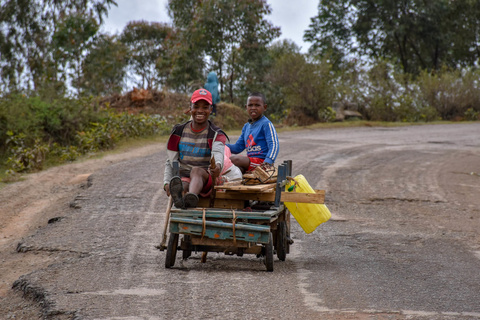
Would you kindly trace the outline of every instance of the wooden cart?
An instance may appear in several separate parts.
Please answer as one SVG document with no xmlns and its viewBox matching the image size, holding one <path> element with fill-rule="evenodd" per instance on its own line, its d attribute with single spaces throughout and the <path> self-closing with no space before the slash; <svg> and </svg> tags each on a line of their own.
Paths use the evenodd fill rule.
<svg viewBox="0 0 480 320">
<path fill-rule="evenodd" d="M 174 207 L 166 211 L 170 216 L 166 223 L 169 227 L 170 235 L 166 246 L 166 234 L 163 242 L 160 246 L 160 250 L 166 249 L 165 268 L 172 268 L 175 264 L 177 251 L 182 250 L 183 259 L 187 259 L 193 252 L 203 252 L 201 262 L 205 262 L 207 252 L 223 252 L 228 255 L 254 254 L 263 258 L 267 271 L 273 271 L 274 253 L 281 262 L 286 259 L 291 242 L 290 235 L 290 214 L 283 202 L 310 202 L 313 195 L 316 202 L 323 201 L 324 193 L 320 192 L 314 195 L 310 194 L 298 194 L 285 192 L 286 182 L 292 171 L 292 161 L 286 161 L 278 166 L 277 178 L 275 183 L 269 183 L 253 185 L 215 186 L 215 195 L 214 199 L 201 198 L 197 208 L 181 209 Z M 301 200 L 309 196 L 308 200 Z"/>
</svg>

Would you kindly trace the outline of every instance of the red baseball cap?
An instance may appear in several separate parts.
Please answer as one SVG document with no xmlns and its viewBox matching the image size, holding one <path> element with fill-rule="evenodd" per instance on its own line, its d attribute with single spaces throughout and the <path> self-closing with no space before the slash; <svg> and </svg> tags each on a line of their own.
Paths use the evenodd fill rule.
<svg viewBox="0 0 480 320">
<path fill-rule="evenodd" d="M 197 90 L 193 93 L 191 98 L 191 102 L 194 103 L 200 100 L 206 100 L 211 106 L 212 104 L 212 97 L 211 93 L 207 90 L 202 88 Z"/>
</svg>

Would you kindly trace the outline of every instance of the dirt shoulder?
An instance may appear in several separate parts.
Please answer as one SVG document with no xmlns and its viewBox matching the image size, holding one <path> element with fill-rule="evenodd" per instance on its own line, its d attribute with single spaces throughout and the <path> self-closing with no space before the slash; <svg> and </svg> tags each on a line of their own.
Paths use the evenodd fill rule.
<svg viewBox="0 0 480 320">
<path fill-rule="evenodd" d="M 129 149 L 105 156 L 99 159 L 92 159 L 56 167 L 40 172 L 26 175 L 23 181 L 16 182 L 0 190 L 0 245 L 0 298 L 5 296 L 15 280 L 21 275 L 50 264 L 54 258 L 48 255 L 28 254 L 17 255 L 16 248 L 19 240 L 33 233 L 38 229 L 55 220 L 61 210 L 68 206 L 79 189 L 85 187 L 88 183 L 88 177 L 93 173 L 110 165 L 129 159 L 146 156 L 164 148 L 164 143 L 156 143 L 151 145 Z"/>
</svg>

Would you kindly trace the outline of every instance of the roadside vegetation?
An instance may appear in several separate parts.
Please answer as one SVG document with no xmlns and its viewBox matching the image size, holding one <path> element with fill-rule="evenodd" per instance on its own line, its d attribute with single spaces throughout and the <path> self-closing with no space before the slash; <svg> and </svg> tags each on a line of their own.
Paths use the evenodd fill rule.
<svg viewBox="0 0 480 320">
<path fill-rule="evenodd" d="M 243 106 L 250 91 L 261 91 L 267 96 L 267 116 L 280 128 L 294 128 L 338 121 L 334 105 L 353 106 L 358 115 L 349 125 L 374 125 L 378 123 L 430 123 L 440 121 L 478 121 L 480 114 L 480 80 L 478 39 L 480 35 L 480 6 L 472 1 L 441 0 L 432 2 L 404 1 L 384 1 L 373 8 L 369 0 L 321 0 L 303 37 L 312 45 L 305 54 L 291 41 L 278 41 L 281 31 L 268 20 L 271 9 L 267 1 L 255 0 L 167 1 L 171 24 L 131 20 L 119 34 L 101 33 L 100 28 L 114 0 L 83 1 L 71 0 L 55 3 L 48 0 L 28 0 L 21 3 L 15 0 L 5 0 L 0 9 L 0 180 L 16 180 L 20 174 L 113 148 L 127 139 L 167 135 L 174 124 L 188 119 L 188 98 L 191 92 L 203 85 L 210 70 L 218 73 L 221 100 L 215 122 L 226 130 L 239 130 L 247 118 Z"/>
<path fill-rule="evenodd" d="M 131 114 L 127 112 L 117 112 L 108 108 L 96 109 L 93 101 L 87 99 L 83 100 L 69 99 L 47 100 L 40 97 L 27 97 L 23 95 L 15 94 L 4 98 L 0 102 L 0 120 L 2 124 L 0 135 L 0 144 L 1 158 L 4 170 L 3 180 L 15 180 L 18 173 L 40 170 L 46 165 L 57 164 L 75 160 L 82 156 L 114 148 L 117 143 L 125 139 L 167 134 L 171 128 L 163 117 L 159 115 Z"/>
</svg>

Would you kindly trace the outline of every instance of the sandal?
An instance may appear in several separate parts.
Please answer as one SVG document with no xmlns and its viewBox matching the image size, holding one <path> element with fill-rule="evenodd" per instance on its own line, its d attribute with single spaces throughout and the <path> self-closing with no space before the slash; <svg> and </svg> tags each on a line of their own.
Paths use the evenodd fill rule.
<svg viewBox="0 0 480 320">
<path fill-rule="evenodd" d="M 174 176 L 170 181 L 169 188 L 175 207 L 183 209 L 185 208 L 185 205 L 183 197 L 183 184 L 181 178 L 177 176 Z"/>
</svg>

